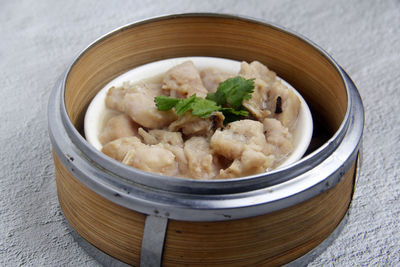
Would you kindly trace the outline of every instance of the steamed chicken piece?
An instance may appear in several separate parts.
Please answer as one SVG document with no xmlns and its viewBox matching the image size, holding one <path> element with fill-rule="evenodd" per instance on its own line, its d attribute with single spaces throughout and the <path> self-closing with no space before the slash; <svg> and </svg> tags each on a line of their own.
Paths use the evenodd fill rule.
<svg viewBox="0 0 400 267">
<path fill-rule="evenodd" d="M 200 76 L 205 87 L 208 91 L 208 92 L 212 93 L 216 92 L 217 89 L 219 84 L 220 83 L 230 78 L 234 77 L 233 75 L 223 71 L 216 68 L 206 68 L 200 72 Z"/>
<path fill-rule="evenodd" d="M 124 114 L 119 114 L 110 118 L 107 122 L 99 137 L 101 144 L 104 145 L 109 142 L 118 139 L 122 137 L 134 136 L 138 136 L 138 129 L 139 125 L 132 120 L 128 115 Z"/>
<path fill-rule="evenodd" d="M 239 72 L 239 76 L 241 76 L 247 79 L 252 79 L 252 78 L 264 80 L 263 81 L 268 84 L 272 84 L 275 80 L 277 76 L 276 73 L 270 70 L 264 65 L 257 61 L 254 61 L 249 64 L 246 62 L 242 62 L 241 64 L 241 68 Z"/>
<path fill-rule="evenodd" d="M 292 145 L 292 136 L 287 127 L 284 127 L 280 121 L 272 118 L 267 118 L 263 121 L 264 131 L 269 149 L 275 156 L 277 161 L 281 160 L 291 152 L 293 148 Z"/>
<path fill-rule="evenodd" d="M 267 143 L 264 133 L 264 127 L 261 122 L 250 120 L 243 120 L 230 123 L 225 129 L 217 130 L 211 138 L 210 142 L 210 146 L 213 152 L 233 161 L 231 165 L 226 169 L 220 171 L 219 177 L 222 178 L 237 177 L 262 172 L 273 166 L 275 157 L 271 154 L 270 148 Z"/>
<path fill-rule="evenodd" d="M 183 134 L 188 135 L 199 135 L 206 134 L 209 130 L 211 126 L 211 122 L 210 120 L 206 120 L 192 115 L 190 112 L 186 112 L 184 115 L 180 116 L 177 120 L 173 122 L 168 126 L 168 130 L 171 131 L 182 131 Z"/>
<path fill-rule="evenodd" d="M 112 109 L 125 113 L 131 117 L 133 121 L 143 126 L 151 129 L 164 127 L 168 125 L 173 121 L 177 119 L 177 115 L 172 111 L 159 111 L 155 105 L 154 101 L 154 97 L 160 94 L 160 91 L 155 89 L 152 87 L 142 83 L 139 83 L 129 88 L 121 87 L 112 87 L 108 92 L 106 99 L 106 106 Z"/>
<path fill-rule="evenodd" d="M 256 151 L 267 152 L 269 151 L 265 151 L 266 147 L 266 140 L 263 132 L 264 128 L 262 122 L 246 119 L 229 123 L 225 128 L 219 129 L 215 132 L 211 138 L 210 143 L 212 149 L 217 153 L 229 159 L 239 158 L 246 146 Z"/>
<path fill-rule="evenodd" d="M 162 143 L 166 149 L 170 150 L 175 156 L 179 167 L 180 173 L 196 179 L 210 179 L 218 174 L 219 169 L 212 155 L 210 148 L 209 143 L 205 137 L 192 137 L 183 144 L 182 134 L 179 132 L 172 132 L 164 130 L 151 130 L 147 132 L 141 128 L 139 129 L 139 133 L 143 138 L 145 144 L 155 144 Z"/>
<path fill-rule="evenodd" d="M 135 148 L 128 151 L 122 162 L 123 163 L 128 165 L 142 170 L 159 174 L 163 175 L 174 176 L 179 173 L 178 164 L 175 155 L 161 144 L 153 145 L 146 145 L 140 142 Z"/>
<path fill-rule="evenodd" d="M 182 131 L 183 134 L 188 136 L 197 135 L 202 135 L 207 136 L 213 133 L 217 128 L 221 127 L 224 120 L 224 115 L 220 112 L 214 112 L 210 117 L 206 119 L 197 117 L 193 115 L 189 112 L 187 112 L 169 125 L 168 130 L 173 132 L 178 131 Z"/>
<path fill-rule="evenodd" d="M 158 130 L 158 129 L 146 131 L 142 128 L 139 128 L 138 132 L 140 136 L 142 136 L 143 139 L 145 144 L 149 144 L 152 145 L 160 143 L 174 145 L 178 146 L 183 147 L 183 141 L 182 134 L 179 132 L 173 132 L 165 130 Z"/>
<path fill-rule="evenodd" d="M 201 79 L 198 71 L 194 65 L 192 61 L 186 61 L 170 69 L 166 74 L 164 78 L 162 87 L 163 91 L 167 93 L 170 97 L 181 98 L 186 98 L 191 96 L 195 94 L 199 97 L 205 98 L 208 92 L 204 86 Z"/>
<path fill-rule="evenodd" d="M 165 175 L 177 175 L 179 172 L 178 163 L 174 154 L 161 143 L 154 145 L 149 145 L 143 144 L 139 138 L 135 137 L 124 137 L 108 143 L 103 147 L 102 152 L 111 157 L 125 164 L 142 170 Z"/>
<path fill-rule="evenodd" d="M 270 88 L 270 86 L 261 79 L 257 78 L 254 81 L 254 90 L 252 94 L 252 98 L 248 100 L 243 100 L 242 104 L 255 118 L 261 121 L 269 115 L 271 114 L 271 112 L 268 108 L 267 104 L 268 98 L 268 94 L 267 94 Z"/>
<path fill-rule="evenodd" d="M 107 95 L 105 101 L 106 107 L 123 113 L 126 111 L 125 110 L 123 102 L 125 96 L 128 90 L 125 86 L 121 86 L 123 87 L 112 87 L 108 90 Z"/>
<path fill-rule="evenodd" d="M 241 62 L 241 69 L 239 75 L 247 79 L 254 78 L 254 91 L 251 99 L 243 101 L 243 106 L 257 119 L 261 121 L 272 113 L 268 108 L 268 93 L 275 78 L 276 78 L 276 74 L 268 69 L 268 68 L 257 61 L 253 61 L 253 62 L 249 64 L 245 62 Z"/>
<path fill-rule="evenodd" d="M 275 81 L 272 86 L 268 93 L 268 105 L 272 111 L 271 117 L 278 119 L 282 124 L 284 126 L 291 130 L 295 127 L 298 116 L 300 109 L 301 103 L 297 95 L 280 81 Z"/>
<path fill-rule="evenodd" d="M 123 137 L 112 141 L 103 146 L 102 151 L 105 154 L 110 157 L 119 161 L 122 161 L 125 157 L 128 152 L 136 147 L 138 142 L 141 142 L 140 139 L 134 136 L 130 136 L 132 137 Z"/>
<path fill-rule="evenodd" d="M 203 137 L 197 137 L 195 136 L 186 141 L 184 145 L 184 152 L 188 162 L 188 175 L 196 179 L 209 179 L 214 177 L 219 173 L 220 167 L 217 163 L 215 158 L 213 157 L 209 142 Z"/>
<path fill-rule="evenodd" d="M 143 128 L 139 128 L 138 133 L 142 138 L 144 143 L 148 145 L 155 145 L 160 143 L 163 144 L 164 148 L 172 152 L 176 158 L 177 163 L 178 161 L 178 166 L 180 174 L 184 174 L 187 173 L 188 165 L 186 157 L 184 153 L 183 146 L 183 140 L 181 132 L 172 132 L 165 130 L 151 130 L 147 132 Z"/>
<path fill-rule="evenodd" d="M 232 178 L 250 175 L 260 173 L 267 171 L 267 169 L 272 167 L 274 163 L 274 156 L 272 155 L 267 156 L 261 152 L 256 151 L 246 148 L 242 152 L 241 158 L 235 159 L 229 167 L 225 169 L 221 169 L 219 174 L 216 178 Z"/>
<path fill-rule="evenodd" d="M 254 61 L 249 64 L 245 62 L 241 63 L 241 69 L 239 74 L 247 79 L 251 78 L 255 78 L 255 87 L 251 99 L 243 101 L 243 106 L 247 108 L 252 114 L 256 118 L 261 121 L 268 116 L 275 118 L 282 122 L 283 126 L 292 129 L 297 119 L 301 104 L 299 99 L 296 94 L 280 81 L 276 79 L 276 74 L 268 69 L 266 66 L 257 61 Z"/>
</svg>

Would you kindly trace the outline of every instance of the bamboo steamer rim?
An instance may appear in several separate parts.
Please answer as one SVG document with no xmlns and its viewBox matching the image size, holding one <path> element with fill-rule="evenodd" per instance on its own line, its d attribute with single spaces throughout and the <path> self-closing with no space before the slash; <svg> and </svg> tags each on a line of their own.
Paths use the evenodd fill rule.
<svg viewBox="0 0 400 267">
<path fill-rule="evenodd" d="M 101 37 L 86 48 L 74 61 L 53 91 L 49 104 L 49 130 L 54 149 L 61 161 L 80 177 L 82 182 L 94 191 L 114 202 L 126 207 L 135 209 L 146 214 L 154 214 L 176 219 L 193 221 L 200 220 L 228 220 L 253 216 L 286 207 L 305 200 L 333 187 L 355 159 L 362 134 L 364 121 L 362 103 L 356 88 L 348 76 L 327 53 L 306 38 L 288 30 L 270 23 L 262 22 L 250 18 L 231 15 L 192 13 L 190 14 L 170 15 L 146 20 L 124 26 Z M 347 109 L 342 123 L 333 136 L 321 147 L 301 160 L 283 169 L 274 170 L 268 173 L 233 179 L 205 181 L 189 180 L 158 175 L 134 169 L 112 160 L 90 146 L 73 125 L 68 115 L 65 105 L 65 85 L 70 71 L 84 54 L 97 44 L 118 33 L 135 26 L 165 20 L 189 17 L 216 17 L 243 21 L 269 27 L 295 37 L 313 48 L 329 61 L 343 80 L 347 96 Z M 240 212 L 245 207 L 247 212 Z M 315 175 L 318 171 L 324 174 Z M 295 198 L 287 198 L 296 194 Z"/>
<path fill-rule="evenodd" d="M 203 192 L 208 193 L 216 188 L 221 191 L 215 193 L 225 192 L 228 186 L 230 192 L 245 190 L 249 181 L 251 189 L 257 187 L 254 183 L 254 178 L 259 178 L 264 175 L 266 179 L 260 180 L 259 186 L 263 187 L 281 183 L 295 177 L 306 169 L 310 169 L 315 163 L 320 162 L 329 156 L 330 152 L 334 150 L 342 140 L 348 127 L 352 99 L 349 96 L 349 89 L 344 77 L 343 72 L 340 67 L 333 58 L 315 43 L 303 36 L 290 30 L 272 23 L 259 21 L 249 17 L 214 13 L 186 13 L 184 14 L 177 14 L 155 17 L 130 24 L 120 27 L 102 36 L 86 47 L 75 59 L 72 65 L 68 68 L 63 80 L 63 89 L 64 93 L 66 81 L 71 70 L 78 61 L 85 53 L 96 45 L 116 34 L 130 28 L 145 24 L 174 18 L 197 17 L 216 17 L 233 19 L 246 21 L 270 27 L 295 37 L 311 46 L 328 60 L 340 75 L 345 87 L 347 96 L 347 111 L 339 128 L 329 140 L 323 145 L 297 162 L 291 164 L 283 168 L 278 168 L 270 171 L 266 174 L 257 174 L 239 178 L 224 179 L 218 180 L 197 180 L 172 177 L 151 173 L 137 169 L 133 170 L 131 167 L 104 156 L 104 154 L 93 149 L 77 130 L 70 120 L 65 105 L 61 106 L 66 128 L 71 138 L 81 148 L 83 152 L 95 162 L 116 173 L 123 173 L 126 178 L 133 177 L 135 173 L 139 173 L 144 179 L 132 180 L 135 182 L 157 188 L 180 192 L 186 186 L 189 191 L 199 193 Z M 65 94 L 62 94 L 62 103 L 65 103 Z"/>
</svg>

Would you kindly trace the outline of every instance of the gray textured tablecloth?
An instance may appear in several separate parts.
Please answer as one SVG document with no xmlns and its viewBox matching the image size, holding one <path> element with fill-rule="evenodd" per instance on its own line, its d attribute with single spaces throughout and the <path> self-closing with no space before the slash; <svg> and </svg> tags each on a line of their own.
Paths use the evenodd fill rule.
<svg viewBox="0 0 400 267">
<path fill-rule="evenodd" d="M 0 140 L 1 144 L 0 199 L 0 266 L 99 266 L 72 238 L 58 204 L 51 151 L 47 128 L 47 103 L 50 92 L 57 79 L 79 52 L 95 39 L 119 26 L 146 18 L 165 14 L 187 12 L 218 12 L 244 15 L 261 19 L 281 25 L 304 35 L 328 51 L 351 76 L 361 93 L 366 111 L 364 142 L 364 160 L 348 221 L 341 233 L 331 246 L 311 262 L 308 266 L 399 266 L 400 258 L 400 152 L 400 96 L 400 1 L 321 1 L 317 0 L 303 1 L 130 1 L 21 1 L 1 0 L 0 5 Z"/>
</svg>

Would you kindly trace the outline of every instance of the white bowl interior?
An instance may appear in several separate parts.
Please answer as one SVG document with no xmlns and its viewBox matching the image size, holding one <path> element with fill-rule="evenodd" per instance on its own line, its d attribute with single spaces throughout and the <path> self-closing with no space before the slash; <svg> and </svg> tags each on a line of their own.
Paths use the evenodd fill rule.
<svg viewBox="0 0 400 267">
<path fill-rule="evenodd" d="M 102 150 L 102 145 L 99 140 L 99 135 L 105 124 L 108 118 L 116 112 L 106 107 L 105 100 L 108 90 L 113 86 L 117 87 L 122 85 L 126 81 L 133 83 L 156 76 L 165 72 L 169 69 L 187 60 L 192 60 L 196 67 L 200 70 L 209 67 L 215 67 L 227 72 L 234 74 L 238 73 L 240 69 L 240 62 L 230 59 L 210 57 L 182 57 L 163 60 L 150 63 L 137 67 L 117 77 L 111 81 L 103 88 L 98 92 L 89 105 L 85 115 L 84 124 L 84 132 L 87 141 L 98 150 Z M 306 151 L 310 143 L 313 131 L 313 123 L 310 110 L 305 100 L 292 86 L 282 79 L 278 77 L 287 87 L 294 91 L 301 101 L 301 107 L 297 122 L 297 125 L 293 132 L 293 152 L 277 167 L 280 168 L 292 164 L 301 158 Z"/>
</svg>

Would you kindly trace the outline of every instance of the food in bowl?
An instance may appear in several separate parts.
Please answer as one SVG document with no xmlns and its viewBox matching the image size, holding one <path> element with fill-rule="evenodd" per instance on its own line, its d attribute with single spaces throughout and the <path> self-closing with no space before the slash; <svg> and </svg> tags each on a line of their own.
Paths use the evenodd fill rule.
<svg viewBox="0 0 400 267">
<path fill-rule="evenodd" d="M 295 90 L 264 65 L 257 61 L 249 63 L 223 59 L 203 58 L 183 58 L 171 60 L 161 61 L 161 67 L 156 62 L 151 64 L 132 80 L 127 73 L 118 78 L 120 83 L 114 81 L 103 89 L 90 105 L 85 118 L 85 132 L 87 140 L 108 156 L 130 166 L 146 171 L 163 175 L 204 180 L 241 177 L 264 172 L 293 162 L 303 155 L 311 139 L 312 129 L 311 115 L 305 102 Z M 97 118 L 92 118 L 96 105 L 104 107 L 96 110 Z M 209 61 L 219 62 L 215 68 Z"/>
</svg>

